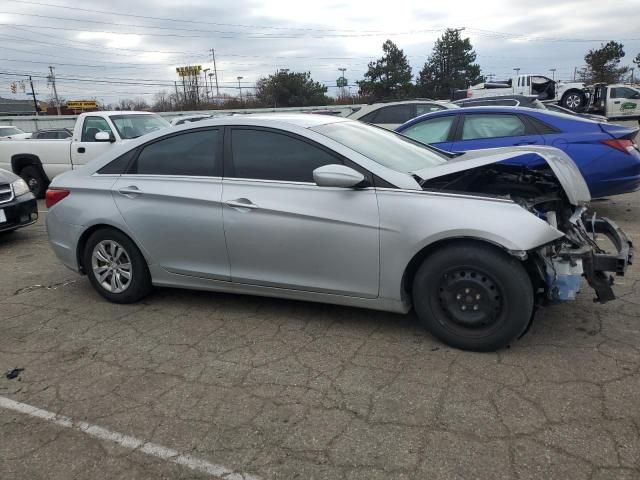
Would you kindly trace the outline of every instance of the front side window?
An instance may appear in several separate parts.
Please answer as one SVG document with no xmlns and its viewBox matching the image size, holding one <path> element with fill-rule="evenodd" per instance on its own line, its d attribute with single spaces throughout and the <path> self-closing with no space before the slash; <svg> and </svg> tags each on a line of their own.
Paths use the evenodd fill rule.
<svg viewBox="0 0 640 480">
<path fill-rule="evenodd" d="M 384 107 L 378 111 L 378 113 L 375 118 L 375 123 L 380 124 L 400 124 L 404 123 L 413 117 L 412 112 L 412 104 L 403 104 L 401 105 L 396 105 Z"/>
<path fill-rule="evenodd" d="M 105 118 L 94 116 L 89 116 L 85 118 L 83 126 L 81 137 L 81 142 L 95 142 L 95 135 L 100 132 L 107 132 L 111 135 L 112 131 L 108 123 Z"/>
<path fill-rule="evenodd" d="M 119 134 L 122 139 L 133 139 L 154 131 L 171 126 L 161 117 L 154 114 L 131 114 L 127 115 L 111 115 L 110 118 Z"/>
<path fill-rule="evenodd" d="M 128 174 L 151 175 L 198 176 L 220 176 L 221 170 L 221 160 L 218 153 L 219 130 L 205 130 L 186 133 L 161 139 L 143 147 L 138 156 L 129 169 Z"/>
<path fill-rule="evenodd" d="M 617 87 L 611 89 L 611 98 L 631 99 L 640 98 L 640 92 L 630 88 L 624 87 Z"/>
<path fill-rule="evenodd" d="M 411 126 L 401 133 L 413 139 L 426 144 L 438 143 L 446 141 L 449 135 L 450 130 L 455 118 L 454 114 L 447 116 L 436 118 L 426 120 Z"/>
<path fill-rule="evenodd" d="M 515 115 L 501 114 L 497 115 L 489 114 L 475 114 L 465 116 L 462 136 L 462 140 L 466 140 L 501 137 L 518 136 L 525 135 L 526 130 L 523 122 Z"/>
<path fill-rule="evenodd" d="M 330 164 L 342 164 L 341 160 L 322 149 L 302 140 L 286 135 L 270 131 L 234 128 L 232 132 L 232 152 L 234 172 L 234 177 L 239 178 L 304 182 L 313 182 L 313 170 L 319 167 Z"/>
</svg>

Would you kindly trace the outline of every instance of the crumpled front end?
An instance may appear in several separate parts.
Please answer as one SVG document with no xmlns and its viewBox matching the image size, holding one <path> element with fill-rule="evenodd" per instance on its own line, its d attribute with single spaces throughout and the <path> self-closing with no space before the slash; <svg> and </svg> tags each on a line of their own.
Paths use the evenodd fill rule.
<svg viewBox="0 0 640 480">
<path fill-rule="evenodd" d="M 544 292 L 547 301 L 555 301 L 574 300 L 580 288 L 583 275 L 596 294 L 594 301 L 604 303 L 616 299 L 613 289 L 614 277 L 624 275 L 628 266 L 632 263 L 634 251 L 632 243 L 618 226 L 611 220 L 588 213 L 585 207 L 580 207 L 567 219 L 557 226 L 558 218 L 555 211 L 546 212 L 547 221 L 565 233 L 565 237 L 531 252 L 533 260 L 540 276 L 546 285 Z M 597 241 L 604 236 L 615 249 L 614 253 L 606 252 Z"/>
</svg>

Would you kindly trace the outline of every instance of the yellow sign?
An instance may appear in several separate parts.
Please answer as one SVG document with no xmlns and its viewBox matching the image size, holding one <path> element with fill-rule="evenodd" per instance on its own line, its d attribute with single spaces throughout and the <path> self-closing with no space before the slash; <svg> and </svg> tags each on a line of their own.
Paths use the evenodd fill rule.
<svg viewBox="0 0 640 480">
<path fill-rule="evenodd" d="M 180 77 L 191 76 L 199 75 L 202 69 L 201 65 L 194 65 L 192 66 L 178 67 L 177 66 L 176 71 Z"/>
<path fill-rule="evenodd" d="M 80 110 L 95 109 L 97 108 L 97 104 L 95 100 L 80 100 L 76 101 L 68 101 L 66 105 L 68 109 L 75 110 Z"/>
</svg>

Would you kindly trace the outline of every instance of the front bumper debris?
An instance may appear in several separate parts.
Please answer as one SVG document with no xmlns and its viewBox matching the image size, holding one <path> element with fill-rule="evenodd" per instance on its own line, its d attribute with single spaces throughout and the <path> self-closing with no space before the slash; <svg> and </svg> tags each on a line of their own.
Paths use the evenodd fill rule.
<svg viewBox="0 0 640 480">
<path fill-rule="evenodd" d="M 590 230 L 589 234 L 603 235 L 609 239 L 616 249 L 616 253 L 607 253 L 597 252 L 592 245 L 584 245 L 575 249 L 564 249 L 559 252 L 559 256 L 575 264 L 580 259 L 582 263 L 584 275 L 588 283 L 596 292 L 595 302 L 604 303 L 616 299 L 612 287 L 614 280 L 614 275 L 623 276 L 628 266 L 632 264 L 634 253 L 633 245 L 624 232 L 609 218 L 600 218 L 584 219 L 583 224 Z"/>
</svg>

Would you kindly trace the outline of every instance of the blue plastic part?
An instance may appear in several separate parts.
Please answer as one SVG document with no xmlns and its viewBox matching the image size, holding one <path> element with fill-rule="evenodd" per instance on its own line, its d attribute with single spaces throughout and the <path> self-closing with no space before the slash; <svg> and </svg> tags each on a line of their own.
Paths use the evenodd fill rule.
<svg viewBox="0 0 640 480">
<path fill-rule="evenodd" d="M 571 300 L 575 300 L 577 294 L 580 290 L 582 279 L 582 275 L 565 275 L 563 274 L 555 275 L 547 273 L 547 283 L 551 297 L 554 300 L 562 301 Z"/>
</svg>

